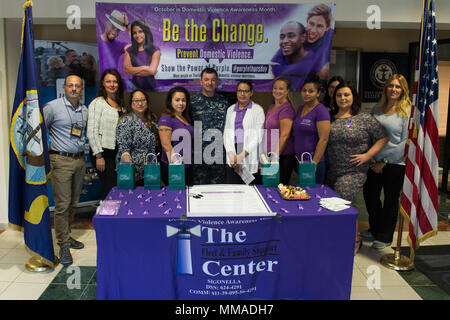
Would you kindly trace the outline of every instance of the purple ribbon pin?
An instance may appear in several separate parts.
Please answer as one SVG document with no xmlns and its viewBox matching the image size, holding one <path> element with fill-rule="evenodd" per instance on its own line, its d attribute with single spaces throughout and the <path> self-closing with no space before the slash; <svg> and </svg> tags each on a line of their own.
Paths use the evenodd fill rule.
<svg viewBox="0 0 450 320">
<path fill-rule="evenodd" d="M 173 211 L 172 208 L 167 209 L 164 213 L 166 215 L 172 212 Z"/>
<path fill-rule="evenodd" d="M 178 209 L 182 209 L 182 207 L 179 202 L 176 207 Z"/>
<path fill-rule="evenodd" d="M 279 202 L 275 199 L 272 198 L 271 200 L 276 204 L 279 204 Z"/>
<path fill-rule="evenodd" d="M 150 202 L 153 198 L 150 196 L 144 201 L 146 202 Z"/>
<path fill-rule="evenodd" d="M 127 215 L 133 215 L 133 213 L 131 209 L 128 209 Z"/>
<path fill-rule="evenodd" d="M 161 197 L 165 196 L 165 192 L 162 192 L 156 196 Z"/>
<path fill-rule="evenodd" d="M 119 194 L 119 198 L 123 198 L 124 196 L 121 191 Z"/>
<path fill-rule="evenodd" d="M 126 206 L 128 205 L 128 201 L 124 201 L 123 205 Z"/>
<path fill-rule="evenodd" d="M 145 209 L 147 210 L 144 210 L 143 214 L 146 215 L 150 214 L 149 213 L 149 210 Z"/>
<path fill-rule="evenodd" d="M 180 202 L 180 201 L 177 195 L 174 199 L 175 202 Z"/>
<path fill-rule="evenodd" d="M 144 194 L 142 194 L 142 193 L 138 195 L 137 198 L 139 199 L 143 198 Z"/>
<path fill-rule="evenodd" d="M 321 212 L 323 208 L 321 207 L 319 207 L 317 211 L 317 212 Z"/>
<path fill-rule="evenodd" d="M 288 212 L 289 214 L 289 211 L 283 208 L 280 208 L 280 210 L 287 214 Z"/>
<path fill-rule="evenodd" d="M 351 128 L 352 126 L 352 119 L 349 119 L 348 124 L 348 128 Z"/>
<path fill-rule="evenodd" d="M 300 210 L 304 210 L 303 206 L 300 204 L 298 204 L 298 209 Z"/>
<path fill-rule="evenodd" d="M 161 203 L 157 206 L 160 208 L 161 208 L 168 203 L 165 201 Z"/>
<path fill-rule="evenodd" d="M 318 194 L 316 194 L 315 197 L 319 199 L 321 199 L 321 196 Z"/>
<path fill-rule="evenodd" d="M 133 194 L 134 192 L 130 189 L 128 192 L 128 194 Z"/>
</svg>

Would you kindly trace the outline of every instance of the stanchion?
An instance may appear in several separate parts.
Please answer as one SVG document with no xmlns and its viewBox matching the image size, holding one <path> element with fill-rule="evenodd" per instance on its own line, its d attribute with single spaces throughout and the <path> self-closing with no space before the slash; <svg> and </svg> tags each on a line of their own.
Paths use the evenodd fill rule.
<svg viewBox="0 0 450 320">
<path fill-rule="evenodd" d="M 400 214 L 399 227 L 397 239 L 397 246 L 393 254 L 387 254 L 381 257 L 380 261 L 382 265 L 390 269 L 398 271 L 409 271 L 414 269 L 414 263 L 408 257 L 402 256 L 400 251 L 401 249 L 402 234 L 403 226 L 403 222 L 404 220 L 402 214 Z"/>
</svg>

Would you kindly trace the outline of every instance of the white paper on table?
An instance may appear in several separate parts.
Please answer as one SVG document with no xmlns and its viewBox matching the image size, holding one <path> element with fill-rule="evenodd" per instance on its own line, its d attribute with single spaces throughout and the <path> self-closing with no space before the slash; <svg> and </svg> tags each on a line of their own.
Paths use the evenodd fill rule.
<svg viewBox="0 0 450 320">
<path fill-rule="evenodd" d="M 328 198 L 321 198 L 320 201 L 320 205 L 325 208 L 336 212 L 350 208 L 349 204 L 351 204 L 351 202 L 347 200 L 337 197 L 332 197 Z"/>
<path fill-rule="evenodd" d="M 241 166 L 242 170 L 240 171 L 235 171 L 241 178 L 246 185 L 249 185 L 255 178 L 253 175 L 243 163 Z"/>
<path fill-rule="evenodd" d="M 187 188 L 187 217 L 228 217 L 251 216 L 274 216 L 277 214 L 272 212 L 262 196 L 255 186 L 225 184 L 221 185 L 198 185 Z M 202 195 L 203 197 L 194 199 L 194 195 Z"/>
</svg>

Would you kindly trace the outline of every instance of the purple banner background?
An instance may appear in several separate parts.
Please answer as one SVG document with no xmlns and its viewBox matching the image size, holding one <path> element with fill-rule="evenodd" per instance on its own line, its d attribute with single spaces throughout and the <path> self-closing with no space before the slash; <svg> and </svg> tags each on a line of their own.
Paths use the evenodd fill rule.
<svg viewBox="0 0 450 320">
<path fill-rule="evenodd" d="M 308 53 L 301 61 L 291 64 L 283 62 L 283 58 L 280 54 L 280 28 L 289 21 L 297 21 L 307 27 L 307 14 L 316 4 L 173 4 L 167 5 L 153 4 L 96 3 L 97 40 L 99 45 L 100 73 L 114 64 L 124 78 L 127 91 L 133 90 L 135 85 L 130 74 L 126 74 L 123 69 L 124 56 L 123 47 L 131 42 L 129 33 L 122 30 L 110 48 L 105 49 L 101 36 L 105 29 L 106 18 L 115 10 L 126 14 L 129 24 L 138 19 L 145 20 L 153 34 L 153 45 L 161 50 L 161 57 L 155 78 L 156 82 L 156 91 L 167 91 L 175 85 L 181 85 L 192 91 L 200 90 L 199 78 L 201 70 L 207 66 L 213 67 L 218 71 L 220 80 L 218 91 L 234 91 L 238 81 L 242 79 L 252 80 L 256 91 L 271 91 L 272 79 L 279 76 L 288 77 L 294 85 L 290 89 L 298 91 L 307 77 L 328 66 L 334 27 L 335 4 L 327 4 L 333 13 L 330 28 L 324 35 L 320 46 L 306 48 Z M 245 25 L 245 33 L 234 32 L 237 38 L 233 39 L 233 26 Z M 205 38 L 201 38 L 203 30 Z"/>
</svg>

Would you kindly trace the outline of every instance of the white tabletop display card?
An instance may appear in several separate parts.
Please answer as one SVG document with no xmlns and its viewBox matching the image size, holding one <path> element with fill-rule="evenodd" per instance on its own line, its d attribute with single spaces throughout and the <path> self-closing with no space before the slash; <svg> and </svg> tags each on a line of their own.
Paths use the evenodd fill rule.
<svg viewBox="0 0 450 320">
<path fill-rule="evenodd" d="M 256 187 L 244 185 L 222 184 L 224 185 L 197 185 L 187 188 L 187 217 L 229 217 L 252 216 L 273 216 L 277 214 L 272 212 L 262 196 Z"/>
</svg>

